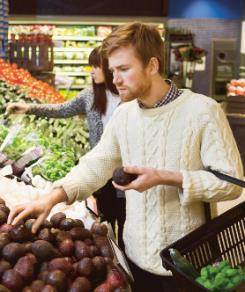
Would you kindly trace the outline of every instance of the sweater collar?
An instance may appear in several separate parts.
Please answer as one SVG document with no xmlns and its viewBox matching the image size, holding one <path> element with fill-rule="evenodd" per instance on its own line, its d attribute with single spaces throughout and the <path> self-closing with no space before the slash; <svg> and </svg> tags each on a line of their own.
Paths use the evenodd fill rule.
<svg viewBox="0 0 245 292">
<path fill-rule="evenodd" d="M 166 112 L 176 107 L 187 98 L 191 96 L 193 93 L 191 90 L 187 89 L 183 89 L 180 91 L 182 91 L 178 98 L 177 98 L 171 102 L 163 106 L 158 107 L 154 108 L 142 108 L 138 106 L 138 102 L 136 102 L 137 107 L 141 114 L 148 116 L 153 116 L 162 112 Z"/>
<path fill-rule="evenodd" d="M 165 79 L 165 82 L 169 84 L 170 86 L 170 87 L 167 93 L 162 97 L 160 101 L 159 101 L 152 107 L 148 107 L 144 105 L 141 101 L 137 99 L 137 101 L 139 105 L 140 108 L 148 109 L 160 107 L 167 104 L 171 102 L 180 96 L 182 92 L 182 90 L 178 89 L 174 82 L 173 81 L 169 79 Z"/>
</svg>

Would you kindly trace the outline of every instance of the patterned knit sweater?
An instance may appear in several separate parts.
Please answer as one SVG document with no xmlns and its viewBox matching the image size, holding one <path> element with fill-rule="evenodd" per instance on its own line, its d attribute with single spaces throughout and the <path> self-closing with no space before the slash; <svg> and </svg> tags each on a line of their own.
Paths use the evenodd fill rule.
<svg viewBox="0 0 245 292">
<path fill-rule="evenodd" d="M 62 180 L 56 183 L 57 187 L 62 185 L 68 196 L 68 203 L 86 198 L 96 189 L 102 186 L 112 175 L 113 170 L 119 166 L 142 166 L 183 172 L 183 188 L 179 189 L 173 186 L 159 185 L 141 193 L 134 190 L 126 191 L 126 220 L 124 228 L 124 238 L 127 256 L 141 268 L 155 274 L 164 275 L 170 274 L 163 269 L 159 253 L 162 249 L 201 225 L 205 222 L 203 205 L 202 201 L 211 202 L 236 198 L 241 194 L 241 188 L 229 183 L 220 180 L 210 173 L 203 169 L 208 166 L 242 179 L 242 165 L 235 141 L 224 113 L 218 104 L 212 99 L 185 89 L 181 95 L 174 101 L 162 107 L 151 109 L 141 109 L 136 100 L 124 104 L 116 109 L 102 136 L 101 140 L 94 149 L 82 157 L 78 165 Z"/>
</svg>

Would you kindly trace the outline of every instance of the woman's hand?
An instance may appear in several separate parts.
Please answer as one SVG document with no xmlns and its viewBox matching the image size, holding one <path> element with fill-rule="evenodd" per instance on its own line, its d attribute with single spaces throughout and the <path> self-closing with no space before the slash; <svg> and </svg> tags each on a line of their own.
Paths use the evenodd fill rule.
<svg viewBox="0 0 245 292">
<path fill-rule="evenodd" d="M 36 218 L 37 218 L 34 223 L 32 227 L 32 233 L 36 233 L 38 229 L 48 216 L 51 210 L 56 204 L 67 200 L 67 196 L 63 188 L 59 188 L 55 189 L 49 194 L 29 204 L 25 205 L 19 205 L 12 209 L 9 215 L 7 224 L 11 224 L 14 225 L 19 223 L 19 222 L 27 217 L 32 216 Z"/>
<path fill-rule="evenodd" d="M 30 107 L 29 104 L 23 103 L 9 103 L 7 106 L 6 111 L 11 114 L 24 114 L 28 111 Z"/>
<path fill-rule="evenodd" d="M 139 176 L 138 177 L 126 186 L 122 186 L 115 183 L 114 181 L 112 182 L 115 188 L 119 189 L 123 191 L 133 189 L 139 192 L 143 192 L 148 189 L 155 186 L 160 185 L 168 185 L 175 186 L 181 188 L 182 188 L 182 175 L 180 172 L 176 172 L 156 169 L 155 168 L 143 167 L 124 167 L 123 170 L 127 173 L 135 174 Z"/>
</svg>

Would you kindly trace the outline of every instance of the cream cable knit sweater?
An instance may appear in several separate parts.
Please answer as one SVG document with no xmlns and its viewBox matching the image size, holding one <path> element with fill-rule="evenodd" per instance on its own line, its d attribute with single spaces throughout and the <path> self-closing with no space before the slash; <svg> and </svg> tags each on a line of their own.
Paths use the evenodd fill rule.
<svg viewBox="0 0 245 292">
<path fill-rule="evenodd" d="M 203 170 L 207 165 L 242 179 L 242 165 L 235 141 L 223 111 L 215 101 L 205 96 L 184 90 L 178 99 L 162 107 L 151 109 L 140 109 L 136 100 L 121 105 L 116 111 L 108 124 L 100 141 L 96 147 L 81 159 L 79 164 L 62 180 L 56 184 L 63 186 L 69 198 L 69 203 L 84 199 L 101 186 L 111 177 L 114 169 L 120 165 L 135 166 L 144 166 L 183 172 L 183 189 L 162 185 L 154 187 L 142 193 L 132 190 L 126 192 L 127 206 L 127 217 L 124 229 L 124 238 L 127 256 L 140 267 L 155 274 L 164 275 L 169 274 L 163 269 L 159 253 L 162 249 L 201 225 L 205 221 L 202 201 L 214 201 L 232 199 L 238 197 L 241 192 L 241 188 L 220 180 L 210 173 Z"/>
</svg>

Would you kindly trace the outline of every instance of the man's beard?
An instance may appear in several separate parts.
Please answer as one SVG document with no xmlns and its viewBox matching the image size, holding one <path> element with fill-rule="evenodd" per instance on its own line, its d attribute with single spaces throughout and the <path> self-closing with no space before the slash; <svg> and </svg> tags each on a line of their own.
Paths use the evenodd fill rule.
<svg viewBox="0 0 245 292">
<path fill-rule="evenodd" d="M 125 88 L 121 93 L 119 90 L 119 95 L 122 100 L 126 102 L 127 101 L 129 101 L 146 96 L 150 90 L 151 85 L 149 83 L 145 84 L 141 83 L 137 90 L 135 90 L 133 91 L 128 88 Z"/>
</svg>

